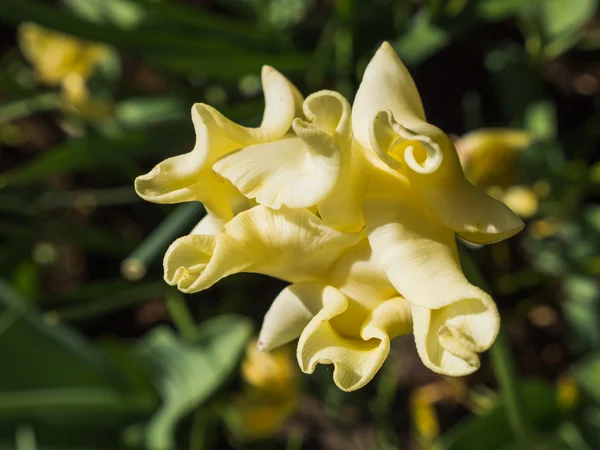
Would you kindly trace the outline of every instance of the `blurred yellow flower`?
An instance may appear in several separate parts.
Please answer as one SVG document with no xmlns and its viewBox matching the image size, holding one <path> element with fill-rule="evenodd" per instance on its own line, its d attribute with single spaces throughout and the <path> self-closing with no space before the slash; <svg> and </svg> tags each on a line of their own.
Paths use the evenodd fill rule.
<svg viewBox="0 0 600 450">
<path fill-rule="evenodd" d="M 531 144 L 532 139 L 530 133 L 520 130 L 498 128 L 476 130 L 458 139 L 455 143 L 467 179 L 478 187 L 486 190 L 488 194 L 501 201 L 508 206 L 521 217 L 528 218 L 533 216 L 537 212 L 540 196 L 534 187 L 519 184 L 522 177 L 517 164 L 519 155 Z"/>
<path fill-rule="evenodd" d="M 65 107 L 87 116 L 93 115 L 100 116 L 106 115 L 111 107 L 105 102 L 90 101 L 86 81 L 93 73 L 95 67 L 109 54 L 109 48 L 104 45 L 84 41 L 74 37 L 27 22 L 18 27 L 18 39 L 19 45 L 25 57 L 30 63 L 39 79 L 45 84 L 62 88 L 62 98 Z"/>
<path fill-rule="evenodd" d="M 229 417 L 229 423 L 237 437 L 244 440 L 251 440 L 265 438 L 271 436 L 279 430 L 297 409 L 299 398 L 299 387 L 292 356 L 288 348 L 283 347 L 270 352 L 258 352 L 255 340 L 248 345 L 241 369 L 241 375 L 245 383 L 243 392 L 234 399 Z"/>
<path fill-rule="evenodd" d="M 173 242 L 164 258 L 165 281 L 185 292 L 203 291 L 231 273 L 252 272 L 273 276 L 292 283 L 277 296 L 265 317 L 258 346 L 266 352 L 298 338 L 297 359 L 302 371 L 312 374 L 317 364 L 334 364 L 333 380 L 340 389 L 351 392 L 372 380 L 389 353 L 391 339 L 413 332 L 420 357 L 426 366 L 437 372 L 457 376 L 473 373 L 480 365 L 478 354 L 491 346 L 499 330 L 499 316 L 491 297 L 467 281 L 459 264 L 455 235 L 477 244 L 493 243 L 507 238 L 522 230 L 523 223 L 508 207 L 477 189 L 465 179 L 455 147 L 443 132 L 426 121 L 419 94 L 409 73 L 388 43 L 384 43 L 369 63 L 352 107 L 340 93 L 322 90 L 303 99 L 295 87 L 273 68 L 263 68 L 262 81 L 267 105 L 261 127 L 247 128 L 234 124 L 208 105 L 196 104 L 191 108 L 197 143 L 190 153 L 167 159 L 136 180 L 136 191 L 145 199 L 160 203 L 202 201 L 210 214 L 192 233 Z"/>
</svg>

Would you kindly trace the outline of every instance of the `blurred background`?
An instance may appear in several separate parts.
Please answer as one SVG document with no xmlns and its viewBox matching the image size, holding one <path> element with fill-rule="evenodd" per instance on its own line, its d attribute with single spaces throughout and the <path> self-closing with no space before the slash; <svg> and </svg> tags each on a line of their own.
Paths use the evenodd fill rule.
<svg viewBox="0 0 600 450">
<path fill-rule="evenodd" d="M 514 449 L 520 428 L 530 434 L 530 449 L 600 449 L 600 205 L 600 165 L 597 161 L 600 136 L 600 24 L 597 0 L 0 0 L 0 450 L 213 449 L 362 450 L 420 449 Z M 255 353 L 253 340 L 264 314 L 284 283 L 256 275 L 241 274 L 227 279 L 205 292 L 184 297 L 162 281 L 161 259 L 168 244 L 188 232 L 204 214 L 196 204 L 168 206 L 145 203 L 134 194 L 133 179 L 163 159 L 192 149 L 194 137 L 189 110 L 194 101 L 210 103 L 236 122 L 253 126 L 260 122 L 263 104 L 259 75 L 262 64 L 272 65 L 292 80 L 305 94 L 321 89 L 335 89 L 352 99 L 368 60 L 383 39 L 390 41 L 414 75 L 430 120 L 454 138 L 468 178 L 521 214 L 528 228 L 508 242 L 470 250 L 487 277 L 501 313 L 508 349 L 501 364 L 484 355 L 482 369 L 467 378 L 440 377 L 420 363 L 411 338 L 394 340 L 391 355 L 374 381 L 355 393 L 342 393 L 331 382 L 331 366 L 320 366 L 314 376 L 301 375 L 291 346 L 269 355 Z M 509 370 L 522 409 L 515 415 L 498 385 L 498 370 Z"/>
</svg>

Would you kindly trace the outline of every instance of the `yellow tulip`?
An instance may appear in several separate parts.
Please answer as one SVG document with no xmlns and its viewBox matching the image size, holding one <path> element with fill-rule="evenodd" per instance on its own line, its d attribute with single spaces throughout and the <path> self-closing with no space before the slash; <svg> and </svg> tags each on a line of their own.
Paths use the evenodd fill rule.
<svg viewBox="0 0 600 450">
<path fill-rule="evenodd" d="M 512 236 L 523 228 L 523 223 L 507 206 L 474 187 L 465 179 L 455 147 L 442 131 L 427 122 L 415 83 L 391 46 L 385 42 L 369 63 L 352 107 L 338 92 L 320 91 L 303 99 L 291 82 L 269 67 L 262 72 L 267 107 L 261 127 L 253 129 L 234 124 L 207 105 L 195 105 L 191 110 L 196 132 L 196 145 L 192 152 L 166 160 L 136 180 L 136 191 L 145 199 L 161 203 L 203 201 L 210 215 L 190 234 L 172 243 L 164 258 L 165 281 L 187 293 L 203 291 L 227 275 L 253 271 L 291 282 L 278 296 L 266 314 L 259 338 L 259 348 L 267 352 L 298 338 L 297 357 L 301 370 L 312 374 L 317 364 L 334 364 L 333 380 L 340 389 L 351 392 L 372 380 L 389 353 L 390 339 L 413 332 L 418 352 L 425 365 L 438 373 L 457 376 L 473 373 L 480 365 L 478 354 L 491 347 L 499 328 L 499 315 L 490 296 L 467 281 L 459 264 L 455 236 L 480 244 L 493 243 Z"/>
</svg>

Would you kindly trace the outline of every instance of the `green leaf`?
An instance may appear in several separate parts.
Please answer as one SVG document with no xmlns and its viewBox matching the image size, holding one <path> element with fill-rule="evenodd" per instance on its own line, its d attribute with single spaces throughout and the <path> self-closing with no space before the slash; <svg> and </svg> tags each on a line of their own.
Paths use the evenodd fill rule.
<svg viewBox="0 0 600 450">
<path fill-rule="evenodd" d="M 234 368 L 252 331 L 252 327 L 248 319 L 236 316 L 221 316 L 203 323 L 198 327 L 196 339 L 191 343 L 186 343 L 178 339 L 170 328 L 160 327 L 153 329 L 139 346 L 138 353 L 153 380 L 163 400 L 162 406 L 152 418 L 148 425 L 146 438 L 148 447 L 153 450 L 162 450 L 174 448 L 174 430 L 177 424 L 182 418 L 204 402 L 227 378 Z"/>
</svg>

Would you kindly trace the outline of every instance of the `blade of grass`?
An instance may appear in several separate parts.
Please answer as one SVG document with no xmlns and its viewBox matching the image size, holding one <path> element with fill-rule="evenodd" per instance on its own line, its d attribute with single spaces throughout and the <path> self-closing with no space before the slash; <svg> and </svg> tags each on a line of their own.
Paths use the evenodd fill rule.
<svg viewBox="0 0 600 450">
<path fill-rule="evenodd" d="M 28 116 L 34 113 L 48 111 L 59 108 L 60 103 L 60 94 L 57 92 L 46 92 L 27 98 L 11 101 L 0 105 L 0 124 Z"/>
</svg>

